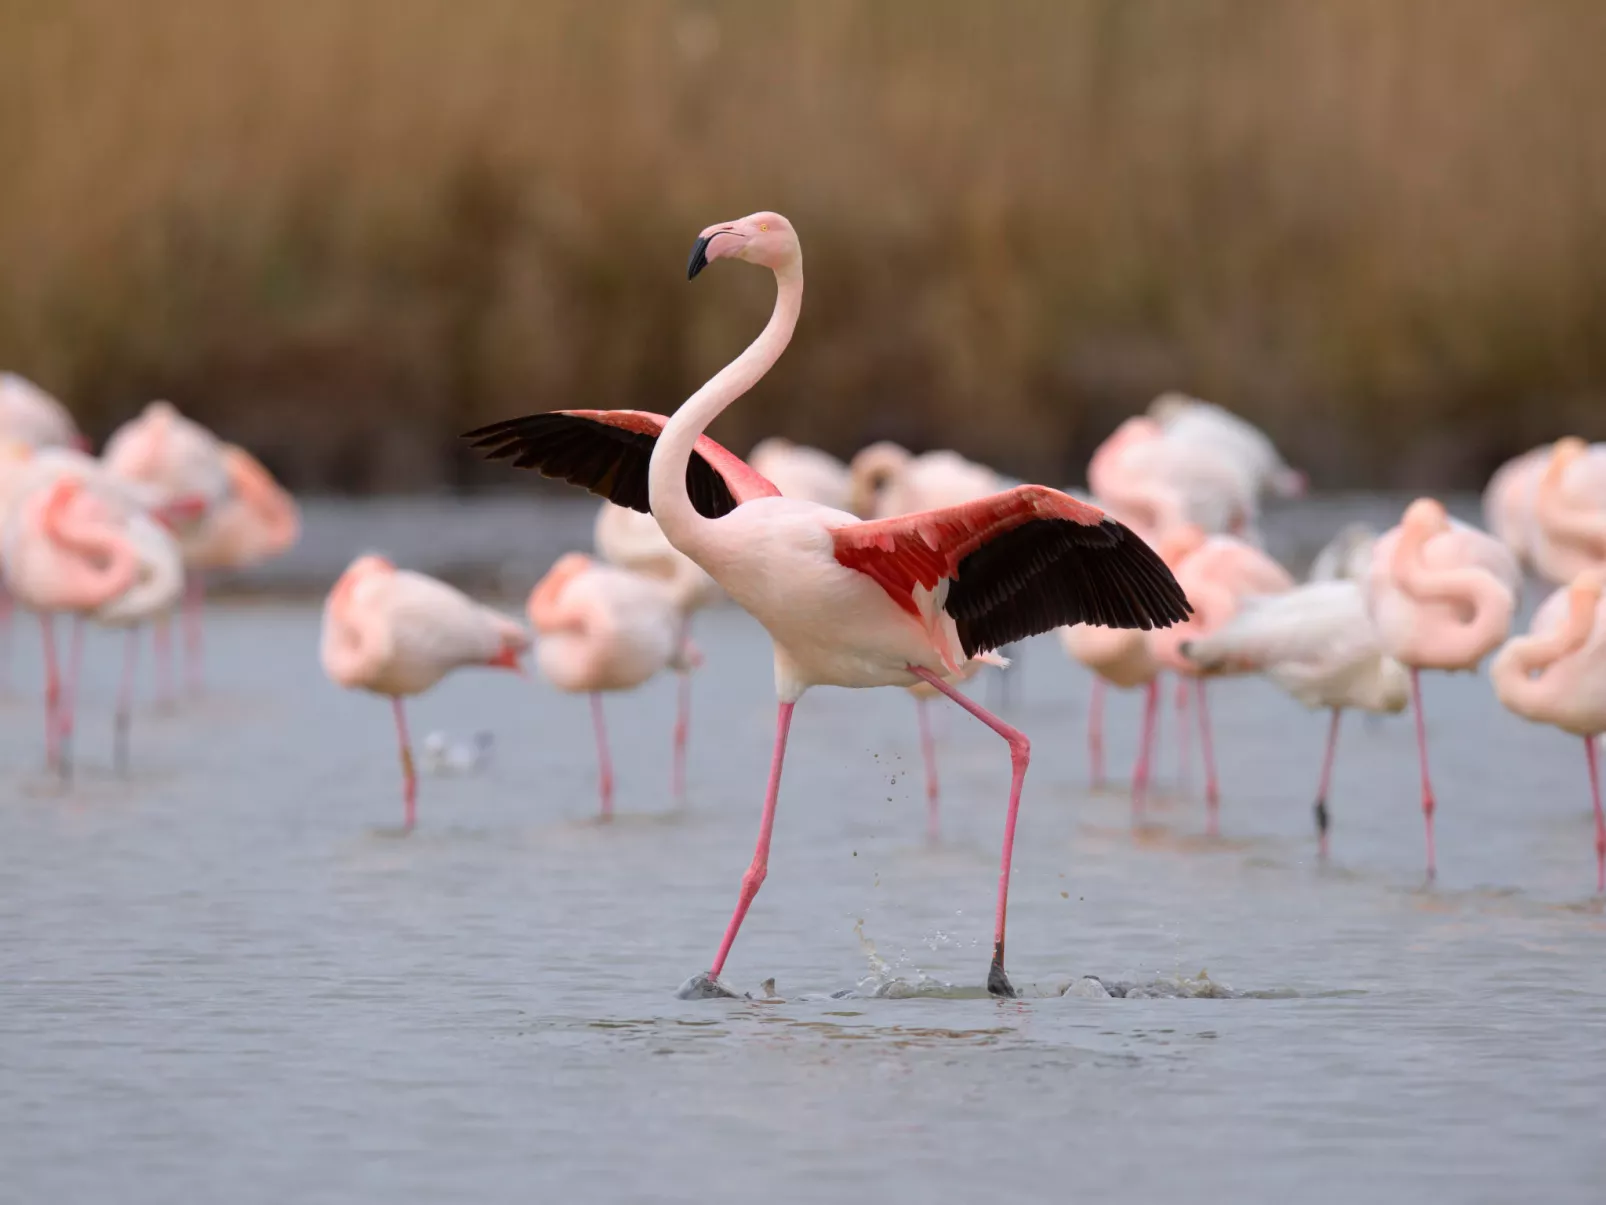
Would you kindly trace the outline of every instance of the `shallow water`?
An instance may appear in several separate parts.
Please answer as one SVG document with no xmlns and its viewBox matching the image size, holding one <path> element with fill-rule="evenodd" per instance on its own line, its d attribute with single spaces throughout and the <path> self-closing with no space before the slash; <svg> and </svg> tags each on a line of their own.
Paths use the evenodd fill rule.
<svg viewBox="0 0 1606 1205">
<path fill-rule="evenodd" d="M 951 707 L 940 714 L 945 839 L 927 846 L 913 704 L 900 692 L 817 691 L 798 708 L 770 870 L 726 973 L 744 991 L 774 977 L 780 1001 L 678 1001 L 675 988 L 712 956 L 752 848 L 774 717 L 764 634 L 731 609 L 701 618 L 689 808 L 666 799 L 672 683 L 610 701 L 622 818 L 597 826 L 587 706 L 510 675 L 463 673 L 412 707 L 413 732 L 496 733 L 495 761 L 478 777 L 424 779 L 418 832 L 403 838 L 388 707 L 321 680 L 313 606 L 228 605 L 212 616 L 209 699 L 136 719 L 132 780 L 109 772 L 113 638 L 92 638 L 74 786 L 64 791 L 41 773 L 32 631 L 19 632 L 15 681 L 28 689 L 0 708 L 0 1201 L 586 1201 L 1050 1199 L 1337 1200 L 1365 1190 L 1377 1201 L 1597 1201 L 1606 1164 L 1606 919 L 1595 902 L 1584 763 L 1576 741 L 1507 717 L 1478 676 L 1427 682 L 1441 810 L 1441 882 L 1424 891 L 1410 722 L 1347 723 L 1333 795 L 1335 864 L 1314 864 L 1310 804 L 1325 722 L 1255 681 L 1212 687 L 1224 792 L 1223 839 L 1202 838 L 1203 805 L 1175 787 L 1137 838 L 1121 794 L 1088 791 L 1082 737 L 1087 680 L 1043 640 L 1024 648 L 1010 716 L 1035 739 L 1011 897 L 1009 967 L 1024 1000 L 984 997 L 1008 757 L 996 737 Z M 1110 720 L 1111 768 L 1129 764 L 1139 700 L 1115 696 Z M 1149 989 L 1126 999 L 1088 998 L 1088 974 Z M 1169 707 L 1164 775 L 1174 776 Z"/>
</svg>

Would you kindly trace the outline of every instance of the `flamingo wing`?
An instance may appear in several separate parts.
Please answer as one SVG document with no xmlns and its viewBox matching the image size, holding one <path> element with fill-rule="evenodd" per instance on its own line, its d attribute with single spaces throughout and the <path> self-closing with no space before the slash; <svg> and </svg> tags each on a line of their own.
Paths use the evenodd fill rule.
<svg viewBox="0 0 1606 1205">
<path fill-rule="evenodd" d="M 967 657 L 1064 625 L 1081 623 L 1147 630 L 1182 622 L 1192 610 L 1181 588 L 1160 557 L 1131 530 L 1094 507 L 1044 486 L 1025 485 L 958 506 L 839 527 L 833 531 L 835 557 L 841 564 L 869 575 L 903 608 L 918 615 L 915 587 L 933 590 L 947 582 L 940 596 L 944 610 L 952 617 Z"/>
<path fill-rule="evenodd" d="M 657 439 L 668 419 L 664 416 L 640 411 L 571 410 L 551 412 L 502 421 L 465 433 L 474 448 L 483 450 L 488 460 L 512 458 L 515 467 L 537 469 L 542 475 L 576 484 L 621 506 L 649 514 L 648 468 Z M 698 512 L 707 518 L 720 518 L 748 500 L 781 494 L 775 486 L 722 446 L 705 436 L 699 437 L 687 469 L 687 491 Z"/>
</svg>

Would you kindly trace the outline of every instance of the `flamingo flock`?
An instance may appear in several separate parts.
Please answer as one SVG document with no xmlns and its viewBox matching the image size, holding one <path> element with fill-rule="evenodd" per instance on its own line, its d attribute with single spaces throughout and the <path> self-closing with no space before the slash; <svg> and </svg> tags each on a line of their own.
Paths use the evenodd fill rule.
<svg viewBox="0 0 1606 1205">
<path fill-rule="evenodd" d="M 1488 670 L 1498 700 L 1517 715 L 1583 738 L 1595 825 L 1597 890 L 1606 892 L 1606 843 L 1596 739 L 1606 728 L 1606 447 L 1564 437 L 1502 466 L 1484 496 L 1486 531 L 1456 521 L 1431 497 L 1414 500 L 1389 531 L 1340 531 L 1302 584 L 1262 549 L 1259 517 L 1268 500 L 1301 495 L 1307 481 L 1254 425 L 1213 403 L 1171 392 L 1119 426 L 1091 455 L 1085 491 L 1016 482 L 957 453 L 872 443 L 846 464 L 820 450 L 769 437 L 745 461 L 706 436 L 708 426 L 761 382 L 789 346 L 803 306 L 803 256 L 787 218 L 763 211 L 701 231 L 687 266 L 689 280 L 723 259 L 762 268 L 775 282 L 774 312 L 753 342 L 671 414 L 572 409 L 506 419 L 467 433 L 480 453 L 600 495 L 592 549 L 565 553 L 532 589 L 521 620 L 371 552 L 354 558 L 324 602 L 320 660 L 332 683 L 389 698 L 395 724 L 406 831 L 417 825 L 418 779 L 404 703 L 460 668 L 522 672 L 525 652 L 551 688 L 588 697 L 596 737 L 598 818 L 613 817 L 616 791 L 603 700 L 670 672 L 678 677 L 669 798 L 684 803 L 697 612 L 727 598 L 765 628 L 773 647 L 776 717 L 757 838 L 727 925 L 703 971 L 681 988 L 686 997 L 731 995 L 719 977 L 767 875 L 793 713 L 812 687 L 901 688 L 914 696 L 926 782 L 928 839 L 940 839 L 938 746 L 928 709 L 944 697 L 999 737 L 1010 764 L 987 990 L 1015 995 L 1005 964 L 1011 857 L 1032 754 L 1028 735 L 960 689 L 1014 643 L 1048 632 L 1093 677 L 1086 743 L 1094 787 L 1107 786 L 1104 739 L 1111 693 L 1142 690 L 1141 733 L 1130 781 L 1133 826 L 1146 825 L 1166 686 L 1172 686 L 1183 774 L 1197 733 L 1208 833 L 1220 830 L 1222 780 L 1207 685 L 1221 675 L 1262 675 L 1303 706 L 1331 715 L 1313 803 L 1320 858 L 1329 857 L 1336 752 L 1343 712 L 1414 713 L 1427 874 L 1436 874 L 1435 813 L 1422 673 Z M 20 377 L 0 373 L 0 572 L 8 631 L 13 603 L 37 617 L 44 647 L 45 764 L 64 778 L 71 774 L 75 700 L 86 626 L 126 631 L 113 763 L 126 769 L 142 629 L 154 631 L 158 696 L 177 694 L 170 623 L 181 619 L 186 691 L 203 692 L 205 579 L 285 554 L 301 532 L 297 505 L 255 458 L 159 401 L 113 432 L 98 458 L 57 399 Z M 1511 634 L 1526 571 L 1555 585 L 1525 634 Z M 472 765 L 489 752 L 489 739 L 454 761 L 441 741 L 425 742 L 430 762 Z"/>
</svg>

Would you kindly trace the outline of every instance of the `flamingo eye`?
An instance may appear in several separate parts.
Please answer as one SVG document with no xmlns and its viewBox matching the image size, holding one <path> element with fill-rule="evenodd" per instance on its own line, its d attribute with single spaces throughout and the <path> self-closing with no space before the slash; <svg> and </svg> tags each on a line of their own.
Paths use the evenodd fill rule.
<svg viewBox="0 0 1606 1205">
<path fill-rule="evenodd" d="M 758 227 L 761 232 L 767 232 L 769 229 L 769 224 L 766 222 L 761 222 Z"/>
</svg>

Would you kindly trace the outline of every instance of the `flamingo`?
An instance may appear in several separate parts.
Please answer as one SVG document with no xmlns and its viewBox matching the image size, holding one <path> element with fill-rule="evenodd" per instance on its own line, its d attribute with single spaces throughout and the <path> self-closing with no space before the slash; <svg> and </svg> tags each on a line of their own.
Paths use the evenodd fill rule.
<svg viewBox="0 0 1606 1205">
<path fill-rule="evenodd" d="M 138 580 L 139 560 L 117 511 L 76 476 L 63 475 L 21 496 L 9 510 L 3 535 L 3 563 L 6 586 L 17 600 L 39 615 L 45 650 L 46 765 L 65 778 L 70 773 L 64 745 L 70 734 L 70 703 L 63 697 L 63 680 L 53 632 L 52 616 L 59 612 L 81 617 L 97 612 L 127 592 Z M 82 626 L 75 622 L 67 681 L 73 682 L 81 654 Z"/>
<path fill-rule="evenodd" d="M 1233 536 L 1218 534 L 1208 536 L 1196 527 L 1177 533 L 1168 544 L 1167 560 L 1176 566 L 1177 579 L 1196 608 L 1187 622 L 1151 637 L 1155 658 L 1169 669 L 1193 679 L 1206 778 L 1206 796 L 1209 834 L 1216 835 L 1219 825 L 1219 793 L 1206 693 L 1206 677 L 1244 671 L 1226 665 L 1207 669 L 1184 654 L 1183 645 L 1219 631 L 1237 615 L 1248 597 L 1285 593 L 1293 587 L 1293 580 L 1279 564 L 1255 547 Z"/>
<path fill-rule="evenodd" d="M 1487 529 L 1507 546 L 1521 564 L 1532 566 L 1537 534 L 1535 514 L 1536 497 L 1540 479 L 1550 462 L 1554 445 L 1546 443 L 1532 449 L 1502 464 L 1491 477 L 1482 496 L 1482 510 Z"/>
<path fill-rule="evenodd" d="M 156 401 L 148 404 L 139 416 L 116 429 L 103 451 L 103 462 L 110 473 L 155 491 L 165 504 L 184 499 L 194 503 L 193 511 L 173 526 L 188 567 L 201 568 L 196 558 L 209 539 L 208 526 L 214 522 L 229 498 L 232 482 L 224 445 L 210 431 L 182 415 L 170 402 Z M 188 574 L 183 605 L 188 676 L 192 692 L 199 690 L 202 679 L 204 580 L 200 571 Z M 159 672 L 164 668 L 168 653 L 166 620 L 159 620 L 156 629 Z"/>
<path fill-rule="evenodd" d="M 1399 525 L 1384 534 L 1376 545 L 1366 586 L 1368 611 L 1378 631 L 1383 650 L 1408 668 L 1420 763 L 1428 879 L 1436 877 L 1434 833 L 1435 801 L 1429 771 L 1419 670 L 1471 670 L 1506 637 L 1515 607 L 1521 572 L 1511 551 L 1495 537 L 1451 519 L 1438 501 L 1423 497 L 1409 504 Z"/>
<path fill-rule="evenodd" d="M 296 544 L 301 530 L 300 512 L 294 500 L 278 483 L 267 469 L 245 449 L 226 443 L 220 449 L 230 491 L 191 543 L 188 560 L 199 570 L 241 570 L 281 556 Z"/>
<path fill-rule="evenodd" d="M 666 668 L 675 670 L 685 679 L 702 658 L 686 636 L 682 607 L 668 584 L 640 573 L 596 562 L 581 552 L 562 556 L 531 592 L 526 610 L 538 637 L 536 657 L 543 675 L 562 691 L 590 695 L 599 766 L 600 818 L 607 822 L 613 816 L 613 774 L 606 733 L 602 693 L 635 689 Z M 677 737 L 672 793 L 680 800 L 683 775 L 679 760 L 682 743 Z"/>
<path fill-rule="evenodd" d="M 849 508 L 850 470 L 839 459 L 819 449 L 797 444 L 778 435 L 761 440 L 750 450 L 747 460 L 752 469 L 775 485 L 785 497 L 807 500 L 836 509 Z"/>
<path fill-rule="evenodd" d="M 1367 611 L 1363 587 L 1353 579 L 1313 582 L 1282 593 L 1241 599 L 1239 613 L 1214 633 L 1184 642 L 1179 651 L 1205 673 L 1259 672 L 1307 707 L 1330 710 L 1331 717 L 1314 810 L 1321 858 L 1328 857 L 1329 813 L 1327 805 L 1341 716 L 1346 708 L 1392 714 L 1405 710 L 1408 700 L 1409 679 L 1403 666 L 1384 652 Z"/>
<path fill-rule="evenodd" d="M 59 400 L 29 380 L 11 372 L 0 372 L 0 439 L 11 440 L 36 448 L 59 446 L 83 449 L 86 443 L 70 413 Z"/>
<path fill-rule="evenodd" d="M 1531 512 L 1534 534 L 1529 556 L 1539 575 L 1556 584 L 1566 584 L 1588 569 L 1606 565 L 1606 444 L 1591 445 L 1573 436 L 1555 442 L 1534 490 Z"/>
<path fill-rule="evenodd" d="M 894 442 L 882 441 L 860 450 L 849 466 L 851 480 L 848 509 L 863 518 L 891 518 L 915 512 L 962 505 L 999 492 L 1013 484 L 991 469 L 969 460 L 952 451 L 938 450 L 916 456 Z"/>
<path fill-rule="evenodd" d="M 1365 581 L 1370 571 L 1371 560 L 1377 540 L 1377 533 L 1364 523 L 1350 523 L 1343 528 L 1316 554 L 1307 576 L 1307 582 L 1351 581 L 1359 583 Z"/>
<path fill-rule="evenodd" d="M 1184 526 L 1196 525 L 1208 532 L 1231 532 L 1252 536 L 1256 506 L 1252 477 L 1240 462 L 1208 443 L 1171 437 L 1154 418 L 1140 416 L 1126 420 L 1096 449 L 1088 467 L 1088 483 L 1098 503 L 1153 543 Z"/>
<path fill-rule="evenodd" d="M 652 516 L 605 500 L 600 507 L 593 534 L 596 551 L 611 564 L 663 581 L 681 616 L 681 640 L 689 643 L 693 614 L 715 602 L 720 592 L 717 585 L 700 566 L 671 546 Z M 691 683 L 689 673 L 680 670 L 677 694 L 677 715 L 673 735 L 671 793 L 676 802 L 685 801 L 685 767 L 691 711 Z M 685 666 L 688 658 L 679 657 L 675 664 Z"/>
<path fill-rule="evenodd" d="M 1027 485 L 956 507 L 872 522 L 802 499 L 786 499 L 774 485 L 702 433 L 710 423 L 763 377 L 787 347 L 802 306 L 802 252 L 792 225 L 778 213 L 761 212 L 702 230 L 687 262 L 689 279 L 718 259 L 741 259 L 773 271 L 778 291 L 770 321 L 751 345 L 696 392 L 671 418 L 635 411 L 562 411 L 507 420 L 468 434 L 488 455 L 568 481 L 655 516 L 671 544 L 692 558 L 769 631 L 774 644 L 777 703 L 776 734 L 757 847 L 711 969 L 682 985 L 684 996 L 731 995 L 718 979 L 739 929 L 765 877 L 789 727 L 797 701 L 811 686 L 908 686 L 922 679 L 991 728 L 1008 744 L 1012 769 L 988 989 L 997 995 L 1015 995 L 1004 966 L 1009 871 L 1019 800 L 1031 750 L 1026 737 L 943 680 L 977 654 L 1068 622 L 1144 627 L 1174 623 L 1187 616 L 1187 600 L 1162 562 L 1130 530 L 1094 508 L 1044 486 Z"/>
<path fill-rule="evenodd" d="M 1601 607 L 1606 586 L 1606 570 L 1593 566 L 1547 598 L 1535 615 L 1528 634 L 1510 638 L 1491 661 L 1490 674 L 1497 697 L 1506 708 L 1531 721 L 1548 724 L 1583 738 L 1593 802 L 1598 893 L 1606 893 L 1606 817 L 1602 810 L 1596 739 L 1606 728 L 1606 616 Z"/>
<path fill-rule="evenodd" d="M 398 569 L 389 561 L 373 554 L 356 558 L 337 580 L 324 606 L 320 656 L 326 675 L 338 685 L 391 697 L 403 776 L 404 832 L 416 825 L 417 778 L 405 718 L 403 698 L 425 692 L 455 668 L 485 666 L 520 671 L 519 655 L 531 644 L 529 632 L 517 622 L 475 602 L 452 587 L 426 575 Z"/>
<path fill-rule="evenodd" d="M 1148 414 L 1161 424 L 1167 437 L 1181 442 L 1210 447 L 1240 466 L 1247 476 L 1255 495 L 1267 493 L 1286 498 L 1301 497 L 1307 490 L 1305 474 L 1288 466 L 1270 438 L 1256 426 L 1224 407 L 1178 392 L 1160 394 L 1150 405 Z"/>
</svg>

